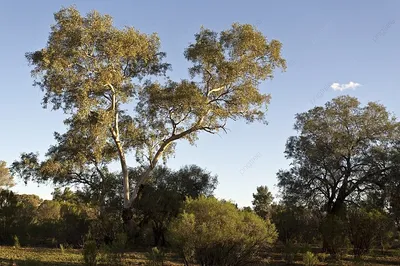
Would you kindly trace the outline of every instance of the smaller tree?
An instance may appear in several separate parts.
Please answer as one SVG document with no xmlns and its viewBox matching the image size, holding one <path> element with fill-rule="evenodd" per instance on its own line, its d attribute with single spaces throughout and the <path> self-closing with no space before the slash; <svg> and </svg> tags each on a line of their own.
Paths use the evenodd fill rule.
<svg viewBox="0 0 400 266">
<path fill-rule="evenodd" d="M 270 218 L 270 212 L 271 206 L 273 199 L 272 193 L 269 191 L 267 186 L 260 186 L 258 187 L 257 188 L 257 193 L 253 194 L 253 198 L 254 200 L 252 202 L 254 210 L 261 218 L 266 219 Z"/>
<path fill-rule="evenodd" d="M 278 204 L 273 204 L 271 207 L 271 222 L 275 225 L 279 235 L 279 239 L 282 243 L 290 245 L 295 242 L 300 242 L 304 243 L 313 244 L 320 240 L 320 235 L 319 228 L 320 220 L 316 212 L 310 209 L 302 207 L 287 205 L 289 204 L 280 203 Z"/>
<path fill-rule="evenodd" d="M 59 202 L 54 200 L 44 200 L 40 205 L 37 210 L 37 218 L 39 222 L 54 222 L 59 220 L 60 218 L 60 212 L 61 206 Z"/>
<path fill-rule="evenodd" d="M 5 188 L 9 188 L 15 185 L 14 184 L 13 178 L 10 173 L 9 169 L 6 165 L 6 162 L 4 161 L 0 161 L 0 189 Z"/>
<path fill-rule="evenodd" d="M 234 204 L 212 198 L 201 197 L 194 200 L 190 199 L 186 202 L 182 213 L 177 219 L 173 221 L 170 227 L 170 232 L 173 237 L 175 246 L 179 249 L 183 256 L 185 261 L 185 265 L 189 265 L 193 262 L 205 266 L 219 265 L 223 266 L 232 265 L 247 265 L 257 260 L 262 252 L 277 239 L 277 235 L 274 225 L 267 220 L 261 219 L 254 213 L 237 209 Z"/>
<path fill-rule="evenodd" d="M 192 165 L 184 167 L 177 171 L 173 171 L 165 167 L 158 167 L 153 171 L 152 176 L 148 183 L 144 185 L 140 195 L 137 199 L 134 205 L 135 213 L 140 219 L 136 219 L 140 225 L 139 231 L 141 236 L 147 235 L 144 227 L 151 227 L 153 234 L 154 245 L 166 245 L 167 243 L 165 236 L 170 221 L 178 215 L 180 210 L 183 205 L 186 198 L 197 198 L 201 195 L 207 196 L 211 196 L 217 184 L 217 177 L 195 165 Z"/>
<path fill-rule="evenodd" d="M 12 191 L 8 190 L 0 190 L 0 245 L 11 245 L 13 241 L 13 234 L 15 234 L 17 230 L 15 221 L 17 216 L 18 209 L 17 208 L 18 203 L 18 199 L 16 195 Z"/>
</svg>

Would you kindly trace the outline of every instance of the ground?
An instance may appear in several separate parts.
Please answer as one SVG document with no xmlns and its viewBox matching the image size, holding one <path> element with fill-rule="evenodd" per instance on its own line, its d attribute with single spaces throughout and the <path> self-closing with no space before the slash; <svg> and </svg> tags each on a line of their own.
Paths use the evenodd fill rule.
<svg viewBox="0 0 400 266">
<path fill-rule="evenodd" d="M 78 266 L 84 265 L 83 261 L 82 250 L 72 249 L 65 249 L 63 253 L 60 249 L 40 248 L 19 248 L 17 249 L 13 247 L 0 247 L 0 266 L 12 265 L 13 260 L 17 266 L 71 266 L 75 265 Z M 146 252 L 130 252 L 125 255 L 125 259 L 126 265 L 145 265 L 146 261 Z M 172 266 L 183 265 L 179 261 L 176 263 L 166 261 L 164 265 L 167 266 Z M 171 255 L 167 256 L 167 260 L 171 260 Z"/>
<path fill-rule="evenodd" d="M 4 247 L 0 247 L 0 266 L 7 266 L 12 265 L 12 261 L 15 261 L 15 265 L 20 266 L 71 266 L 75 265 L 83 266 L 82 250 L 71 249 L 67 249 L 63 252 L 59 249 L 37 248 L 24 248 Z M 392 250 L 384 253 L 377 251 L 373 253 L 376 255 L 366 256 L 362 262 L 355 262 L 351 256 L 347 256 L 340 263 L 321 263 L 318 265 L 375 265 L 379 266 L 388 265 L 400 265 L 400 251 Z M 145 265 L 146 261 L 146 252 L 131 252 L 127 254 L 125 259 L 126 265 Z M 268 259 L 269 263 L 266 262 L 260 265 L 286 265 L 282 258 L 283 258 L 282 253 L 272 253 Z M 177 258 L 171 255 L 167 255 L 167 261 L 162 266 L 171 266 L 184 265 Z M 295 258 L 295 263 L 292 265 L 302 265 L 302 257 L 299 253 Z"/>
</svg>

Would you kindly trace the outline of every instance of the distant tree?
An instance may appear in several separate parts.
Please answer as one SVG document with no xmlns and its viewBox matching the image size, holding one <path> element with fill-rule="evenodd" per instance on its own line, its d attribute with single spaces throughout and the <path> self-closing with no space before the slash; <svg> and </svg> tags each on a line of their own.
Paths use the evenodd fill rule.
<svg viewBox="0 0 400 266">
<path fill-rule="evenodd" d="M 283 196 L 286 201 L 299 205 L 319 206 L 324 213 L 336 217 L 326 218 L 334 224 L 344 224 L 344 221 L 339 221 L 344 215 L 346 204 L 351 203 L 360 203 L 369 193 L 384 190 L 386 186 L 395 175 L 399 173 L 399 124 L 394 116 L 389 113 L 383 105 L 372 102 L 362 107 L 357 99 L 349 96 L 340 96 L 327 103 L 322 107 L 316 107 L 304 113 L 296 115 L 295 129 L 299 132 L 299 136 L 293 136 L 288 139 L 286 146 L 286 158 L 292 159 L 291 170 L 280 170 L 277 175 Z M 332 240 L 330 234 L 324 234 L 324 247 L 334 253 L 336 249 L 328 247 L 328 240 Z M 332 226 L 328 224 L 329 232 L 333 232 Z"/>
<path fill-rule="evenodd" d="M 253 194 L 253 200 L 252 202 L 254 210 L 258 216 L 259 215 L 261 218 L 265 219 L 269 218 L 270 211 L 272 202 L 273 202 L 273 197 L 271 191 L 270 193 L 267 186 L 260 186 L 258 187 L 257 188 L 257 193 Z"/>
<path fill-rule="evenodd" d="M 321 240 L 319 228 L 321 222 L 317 212 L 316 213 L 313 209 L 290 205 L 285 204 L 281 202 L 282 203 L 276 204 L 271 204 L 270 217 L 271 222 L 275 225 L 278 232 L 278 238 L 282 243 L 286 244 L 298 242 L 299 243 L 303 243 L 314 244 Z"/>
<path fill-rule="evenodd" d="M 251 208 L 252 207 L 246 206 L 241 209 L 244 211 L 249 212 L 253 212 L 253 209 Z"/>
<path fill-rule="evenodd" d="M 272 78 L 275 68 L 285 69 L 285 61 L 281 56 L 281 43 L 276 40 L 269 41 L 251 25 L 234 24 L 230 29 L 219 33 L 203 28 L 195 37 L 195 42 L 186 49 L 185 56 L 193 65 L 189 70 L 191 79 L 175 82 L 168 80 L 164 85 L 149 81 L 139 86 L 139 81 L 145 77 L 164 74 L 170 66 L 162 61 L 165 54 L 159 51 L 160 43 L 157 35 L 146 35 L 131 27 L 119 29 L 113 26 L 111 17 L 94 11 L 83 18 L 75 8 L 64 8 L 55 14 L 55 23 L 51 28 L 49 39 L 45 48 L 26 55 L 33 68 L 32 72 L 36 83 L 44 92 L 43 102 L 45 107 L 51 105 L 54 110 L 61 109 L 69 116 L 65 121 L 68 129 L 65 134 L 56 134 L 57 144 L 50 150 L 47 160 L 39 164 L 40 174 L 24 177 L 57 178 L 52 173 L 85 183 L 94 171 L 85 171 L 83 176 L 80 170 L 89 165 L 94 170 L 102 169 L 102 165 L 116 159 L 120 162 L 123 181 L 124 221 L 128 222 L 132 217 L 131 207 L 142 185 L 148 178 L 160 159 L 165 159 L 173 154 L 176 140 L 185 139 L 193 144 L 201 132 L 216 133 L 224 129 L 228 120 L 265 121 L 265 108 L 271 96 L 259 92 L 259 82 Z M 137 160 L 144 169 L 141 177 L 130 190 L 127 154 L 135 150 Z"/>
<path fill-rule="evenodd" d="M 8 245 L 12 244 L 13 238 L 13 234 L 15 234 L 17 230 L 15 221 L 18 213 L 18 207 L 17 209 L 18 199 L 12 191 L 8 190 L 0 190 L 0 229 L 1 227 L 0 234 L 0 243 L 3 245 Z"/>
<path fill-rule="evenodd" d="M 9 188 L 13 186 L 14 186 L 14 182 L 9 170 L 6 164 L 6 162 L 2 161 L 0 161 L 0 190 L 3 188 Z"/>
<path fill-rule="evenodd" d="M 292 166 L 290 170 L 280 170 L 277 175 L 280 187 L 286 200 L 299 203 L 310 203 L 316 206 L 322 206 L 322 210 L 330 214 L 339 214 L 344 208 L 346 202 L 358 202 L 369 192 L 383 189 L 394 169 L 398 169 L 400 165 L 398 159 L 399 124 L 394 116 L 389 113 L 383 105 L 371 102 L 362 107 L 357 99 L 349 96 L 341 96 L 329 102 L 323 107 L 315 107 L 307 112 L 296 115 L 295 129 L 299 132 L 299 136 L 291 136 L 286 145 L 286 157 L 292 160 Z"/>
<path fill-rule="evenodd" d="M 40 222 L 53 221 L 58 221 L 60 218 L 60 212 L 61 206 L 59 202 L 54 200 L 44 200 L 40 205 L 37 210 L 37 218 Z"/>
<path fill-rule="evenodd" d="M 32 228 L 37 221 L 37 209 L 43 200 L 39 196 L 31 194 L 16 194 L 17 202 L 16 209 L 16 213 L 14 221 L 15 227 L 15 235 L 17 235 L 22 245 L 29 244 L 32 240 Z"/>
</svg>

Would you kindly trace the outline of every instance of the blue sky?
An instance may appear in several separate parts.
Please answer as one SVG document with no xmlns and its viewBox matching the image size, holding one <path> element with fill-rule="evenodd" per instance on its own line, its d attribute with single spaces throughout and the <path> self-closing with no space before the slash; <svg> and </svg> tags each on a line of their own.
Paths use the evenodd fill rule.
<svg viewBox="0 0 400 266">
<path fill-rule="evenodd" d="M 182 55 L 184 50 L 202 25 L 217 31 L 228 29 L 233 22 L 254 24 L 270 39 L 279 39 L 283 44 L 283 55 L 287 60 L 288 68 L 285 73 L 277 72 L 273 80 L 262 85 L 260 90 L 271 93 L 272 98 L 268 113 L 269 125 L 234 122 L 228 124 L 229 134 L 213 135 L 202 134 L 196 146 L 191 146 L 184 142 L 178 142 L 176 156 L 167 162 L 173 169 L 188 164 L 196 164 L 219 176 L 219 185 L 215 193 L 218 197 L 233 200 L 242 206 L 250 205 L 253 193 L 258 185 L 267 185 L 272 191 L 277 192 L 275 174 L 281 168 L 287 168 L 289 163 L 283 154 L 287 138 L 296 133 L 292 130 L 295 113 L 303 112 L 342 94 L 349 94 L 357 97 L 361 102 L 378 101 L 387 106 L 390 111 L 400 115 L 400 61 L 400 1 L 247 1 L 162 1 L 113 1 L 109 0 L 53 1 L 1 1 L 0 6 L 0 34 L 1 38 L 0 61 L 1 92 L 0 97 L 0 159 L 11 163 L 22 152 L 36 151 L 44 154 L 53 140 L 53 131 L 64 131 L 62 113 L 43 109 L 40 105 L 42 94 L 38 88 L 32 87 L 32 81 L 24 54 L 44 47 L 53 19 L 53 14 L 63 6 L 75 4 L 82 14 L 94 9 L 112 15 L 116 26 L 133 26 L 146 33 L 157 32 L 161 39 L 163 51 L 167 52 L 167 60 L 174 66 L 170 76 L 174 79 L 187 78 L 187 63 Z M 22 193 L 33 193 L 49 199 L 52 187 L 29 183 L 27 187 L 21 181 L 13 190 Z M 333 83 L 346 84 L 350 82 L 360 83 L 356 88 L 342 91 L 330 88 Z"/>
</svg>

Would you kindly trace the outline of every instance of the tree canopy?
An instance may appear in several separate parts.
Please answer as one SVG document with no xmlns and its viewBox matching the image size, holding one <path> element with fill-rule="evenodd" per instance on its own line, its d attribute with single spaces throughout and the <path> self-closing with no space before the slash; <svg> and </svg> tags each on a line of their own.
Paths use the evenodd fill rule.
<svg viewBox="0 0 400 266">
<path fill-rule="evenodd" d="M 306 112 L 297 114 L 294 128 L 299 132 L 299 136 L 293 136 L 288 139 L 285 153 L 287 158 L 292 160 L 292 167 L 288 170 L 282 170 L 278 172 L 279 185 L 286 200 L 299 203 L 315 203 L 328 213 L 339 213 L 346 203 L 355 203 L 366 197 L 369 192 L 385 189 L 391 179 L 398 174 L 399 165 L 399 124 L 395 117 L 387 111 L 383 105 L 371 101 L 363 107 L 357 99 L 349 96 L 340 96 L 327 103 L 322 107 L 316 107 Z"/>
<path fill-rule="evenodd" d="M 256 193 L 253 193 L 253 200 L 252 202 L 255 213 L 260 216 L 260 217 L 265 219 L 269 217 L 271 209 L 271 206 L 273 199 L 272 193 L 269 191 L 267 186 L 259 186 Z"/>
<path fill-rule="evenodd" d="M 185 139 L 194 144 L 199 132 L 215 133 L 226 129 L 227 120 L 265 121 L 265 112 L 271 96 L 260 91 L 260 82 L 273 78 L 273 71 L 278 68 L 285 69 L 287 65 L 281 55 L 281 43 L 276 40 L 269 40 L 259 31 L 249 24 L 233 24 L 231 28 L 219 33 L 203 28 L 195 36 L 195 41 L 184 51 L 185 58 L 193 64 L 189 69 L 190 78 L 174 81 L 168 79 L 163 83 L 152 81 L 151 76 L 164 75 L 169 68 L 169 64 L 162 61 L 166 54 L 159 50 L 160 42 L 156 34 L 145 34 L 132 27 L 115 28 L 109 15 L 102 15 L 95 11 L 83 16 L 73 7 L 62 9 L 54 15 L 55 23 L 52 27 L 46 47 L 25 55 L 33 67 L 32 74 L 36 85 L 44 91 L 43 102 L 44 107 L 51 106 L 53 110 L 62 109 L 67 117 L 64 121 L 67 127 L 66 134 L 55 133 L 56 143 L 48 152 L 45 161 L 40 163 L 33 157 L 37 167 L 34 172 L 39 175 L 26 175 L 27 180 L 31 177 L 85 181 L 93 174 L 102 176 L 103 167 L 115 160 L 120 161 L 123 180 L 124 209 L 130 208 L 139 191 L 140 186 L 150 177 L 150 173 L 161 158 L 165 159 L 174 153 L 175 141 Z M 145 170 L 131 191 L 129 181 L 128 165 L 126 157 L 130 152 L 135 152 L 137 161 Z M 19 170 L 30 164 L 30 159 L 27 164 L 17 164 Z"/>
<path fill-rule="evenodd" d="M 0 161 L 0 189 L 3 188 L 9 188 L 13 186 L 14 184 L 13 177 L 10 172 L 8 167 L 7 166 L 6 162 L 2 161 Z"/>
</svg>

